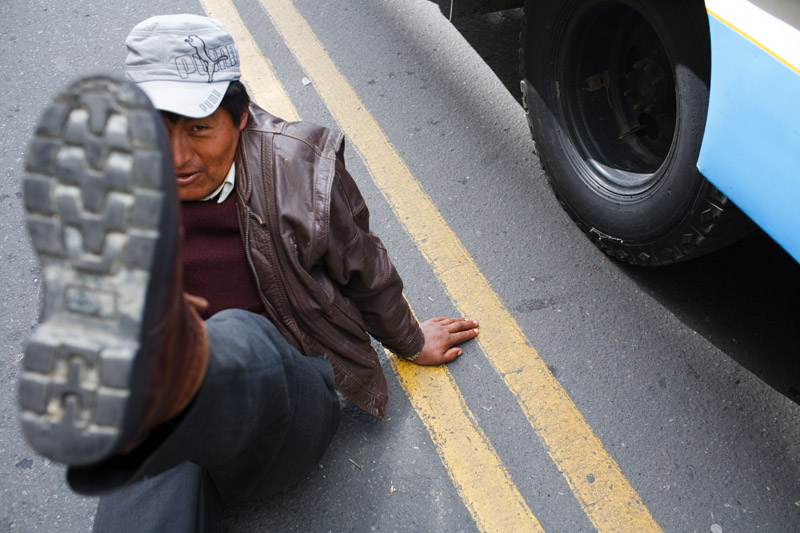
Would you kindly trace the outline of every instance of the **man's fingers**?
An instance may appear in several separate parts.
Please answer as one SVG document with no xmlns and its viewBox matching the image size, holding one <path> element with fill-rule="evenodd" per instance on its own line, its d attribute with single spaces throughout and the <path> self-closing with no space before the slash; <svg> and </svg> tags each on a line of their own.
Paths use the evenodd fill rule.
<svg viewBox="0 0 800 533">
<path fill-rule="evenodd" d="M 476 321 L 465 318 L 453 317 L 434 317 L 421 324 L 424 326 L 434 324 L 441 327 L 447 327 L 449 331 L 456 331 L 478 327 L 478 322 Z"/>
<path fill-rule="evenodd" d="M 452 361 L 462 354 L 462 349 L 454 347 L 448 350 L 444 355 L 442 361 L 443 363 L 447 363 Z"/>
<path fill-rule="evenodd" d="M 450 362 L 462 354 L 462 349 L 458 345 L 476 337 L 479 333 L 477 321 L 464 318 L 448 317 L 436 317 L 425 321 L 421 325 L 425 338 L 425 344 L 422 351 L 415 362 L 421 365 L 436 365 Z"/>
<path fill-rule="evenodd" d="M 478 328 L 478 322 L 476 321 L 463 318 L 453 318 L 448 324 L 448 330 L 452 333 Z"/>
<path fill-rule="evenodd" d="M 454 345 L 462 343 L 474 338 L 478 336 L 478 330 L 473 328 L 465 331 L 461 331 L 455 332 L 450 333 L 449 342 L 450 345 Z"/>
<path fill-rule="evenodd" d="M 448 348 L 454 345 L 462 343 L 474 338 L 479 334 L 478 323 L 477 321 L 461 318 L 449 318 L 446 325 L 444 325 L 448 333 L 446 341 Z"/>
</svg>

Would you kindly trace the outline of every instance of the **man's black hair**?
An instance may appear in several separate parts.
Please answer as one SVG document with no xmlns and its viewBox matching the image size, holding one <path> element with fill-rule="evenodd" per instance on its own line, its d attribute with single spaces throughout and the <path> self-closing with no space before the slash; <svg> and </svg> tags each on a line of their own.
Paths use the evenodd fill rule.
<svg viewBox="0 0 800 533">
<path fill-rule="evenodd" d="M 250 97 L 244 85 L 238 79 L 230 83 L 221 103 L 220 106 L 229 114 L 234 125 L 238 126 L 242 115 L 247 109 L 250 103 Z"/>
<path fill-rule="evenodd" d="M 221 103 L 219 107 L 225 110 L 229 115 L 234 125 L 238 126 L 243 112 L 248 108 L 250 101 L 250 97 L 244 85 L 238 79 L 230 83 Z M 161 114 L 173 124 L 178 121 L 180 115 L 167 111 L 162 111 Z"/>
</svg>

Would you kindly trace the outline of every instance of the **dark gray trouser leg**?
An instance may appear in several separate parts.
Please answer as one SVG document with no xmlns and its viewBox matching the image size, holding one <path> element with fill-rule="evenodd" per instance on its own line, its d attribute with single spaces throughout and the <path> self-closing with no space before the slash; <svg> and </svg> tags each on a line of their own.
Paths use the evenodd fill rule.
<svg viewBox="0 0 800 533">
<path fill-rule="evenodd" d="M 328 445 L 338 425 L 339 407 L 330 364 L 323 360 L 304 356 L 288 345 L 269 321 L 258 315 L 239 310 L 226 310 L 207 320 L 211 350 L 208 370 L 201 389 L 187 410 L 168 427 L 156 432 L 136 452 L 125 458 L 116 458 L 92 467 L 68 469 L 68 480 L 77 492 L 96 493 L 123 487 L 100 501 L 97 526 L 121 531 L 121 526 L 128 524 L 136 531 L 143 531 L 136 521 L 146 514 L 173 513 L 173 518 L 180 521 L 172 531 L 191 531 L 208 520 L 208 512 L 213 513 L 216 493 L 224 500 L 255 498 L 274 493 L 301 480 L 317 462 Z M 183 467 L 173 470 L 187 461 L 203 468 Z M 153 477 L 144 484 L 131 483 Z"/>
<path fill-rule="evenodd" d="M 159 475 L 139 482 L 101 497 L 94 522 L 93 531 L 114 533 L 133 532 L 155 532 L 160 531 L 176 533 L 202 531 L 213 528 L 219 514 L 221 503 L 215 487 L 205 469 L 187 461 Z"/>
</svg>

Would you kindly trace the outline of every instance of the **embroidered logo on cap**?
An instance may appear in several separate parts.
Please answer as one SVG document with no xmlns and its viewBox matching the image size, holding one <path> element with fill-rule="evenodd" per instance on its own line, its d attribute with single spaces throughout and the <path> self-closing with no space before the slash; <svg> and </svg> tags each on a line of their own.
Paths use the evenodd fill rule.
<svg viewBox="0 0 800 533">
<path fill-rule="evenodd" d="M 178 73 L 182 79 L 188 79 L 192 73 L 205 73 L 209 76 L 207 82 L 212 84 L 215 72 L 220 71 L 238 65 L 238 57 L 233 43 L 208 50 L 205 41 L 199 36 L 192 34 L 183 40 L 194 48 L 197 53 L 176 57 L 175 62 Z"/>
<path fill-rule="evenodd" d="M 228 59 L 228 55 L 221 55 L 215 60 L 210 57 L 207 50 L 205 41 L 197 35 L 189 35 L 185 41 L 196 50 L 198 58 L 204 65 L 209 77 L 208 81 L 209 83 L 213 82 L 213 77 L 214 73 L 217 69 L 220 62 Z"/>
</svg>

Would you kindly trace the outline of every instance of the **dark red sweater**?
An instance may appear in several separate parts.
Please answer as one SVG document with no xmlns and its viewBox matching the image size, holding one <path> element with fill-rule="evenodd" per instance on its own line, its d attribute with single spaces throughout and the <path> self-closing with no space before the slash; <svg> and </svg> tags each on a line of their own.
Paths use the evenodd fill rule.
<svg viewBox="0 0 800 533">
<path fill-rule="evenodd" d="M 182 218 L 184 230 L 183 260 L 184 270 L 184 292 L 206 298 L 210 306 L 200 314 L 205 319 L 224 309 L 237 308 L 264 314 L 264 309 L 252 271 L 247 261 L 236 212 L 237 195 L 234 190 L 223 203 L 219 204 L 215 200 L 182 202 Z"/>
</svg>

